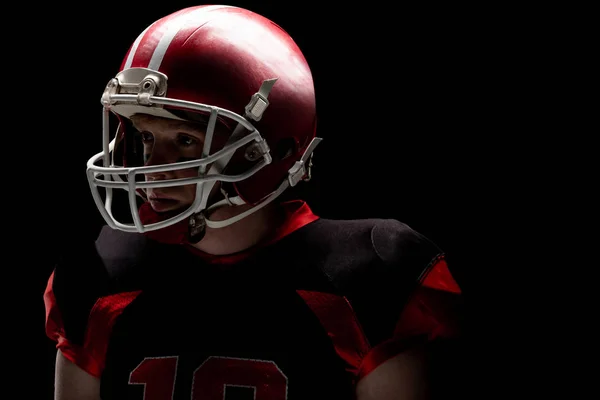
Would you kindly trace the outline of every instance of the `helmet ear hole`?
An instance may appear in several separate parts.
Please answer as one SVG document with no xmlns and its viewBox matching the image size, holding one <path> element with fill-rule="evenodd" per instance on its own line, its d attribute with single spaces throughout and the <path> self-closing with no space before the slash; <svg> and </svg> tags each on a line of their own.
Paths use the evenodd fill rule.
<svg viewBox="0 0 600 400">
<path fill-rule="evenodd" d="M 281 161 L 293 155 L 297 152 L 296 143 L 294 139 L 290 137 L 284 138 L 278 141 L 275 146 L 273 152 L 272 150 L 273 161 Z"/>
</svg>

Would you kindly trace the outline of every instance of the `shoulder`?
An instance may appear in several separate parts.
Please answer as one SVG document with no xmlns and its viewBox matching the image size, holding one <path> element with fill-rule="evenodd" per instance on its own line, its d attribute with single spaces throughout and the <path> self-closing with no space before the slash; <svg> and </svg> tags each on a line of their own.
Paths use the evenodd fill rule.
<svg viewBox="0 0 600 400">
<path fill-rule="evenodd" d="M 435 316 L 421 313 L 421 306 L 428 307 L 429 302 L 424 302 L 419 290 L 427 280 L 447 278 L 444 251 L 427 237 L 403 222 L 393 219 L 372 219 L 340 220 L 320 219 L 298 231 L 298 240 L 294 240 L 294 260 L 298 263 L 310 265 L 308 273 L 315 273 L 315 269 L 320 269 L 321 276 L 328 280 L 329 284 L 323 284 L 319 278 L 310 279 L 311 284 L 303 284 L 300 294 L 335 338 L 352 337 L 352 345 L 344 344 L 340 352 L 358 377 L 362 377 L 378 365 L 419 341 L 425 336 L 429 339 L 443 329 Z"/>
<path fill-rule="evenodd" d="M 430 264 L 443 255 L 443 251 L 432 241 L 406 224 L 395 219 L 377 219 L 335 220 L 322 218 L 300 230 L 295 244 L 316 260 L 336 288 L 342 293 L 353 292 L 357 286 L 389 284 L 392 277 L 396 283 L 403 282 L 416 282 Z"/>
<path fill-rule="evenodd" d="M 91 374 L 97 376 L 102 367 L 97 363 L 109 333 L 111 324 L 129 303 L 140 293 L 139 280 L 134 278 L 138 263 L 144 253 L 142 245 L 146 241 L 134 235 L 122 234 L 105 226 L 95 242 L 80 243 L 61 255 L 48 279 L 44 297 L 46 316 L 45 330 L 48 337 L 54 341 L 64 356 Z"/>
<path fill-rule="evenodd" d="M 60 256 L 48 280 L 44 298 L 46 310 L 46 330 L 50 337 L 56 340 L 60 337 L 68 336 L 73 343 L 81 344 L 84 340 L 85 328 L 89 313 L 97 300 L 108 292 L 110 279 L 103 263 L 97 252 L 93 242 L 79 244 Z"/>
<path fill-rule="evenodd" d="M 378 343 L 390 337 L 404 308 L 424 278 L 433 267 L 444 260 L 445 254 L 433 241 L 401 221 L 393 219 L 375 219 L 341 220 L 321 219 L 305 227 L 295 243 L 297 247 L 294 252 L 296 262 L 302 263 L 306 260 L 307 264 L 320 269 L 320 274 L 329 281 L 329 285 L 318 284 L 308 288 L 309 291 L 326 291 L 347 301 L 360 324 L 369 342 Z M 310 282 L 319 282 L 316 278 Z"/>
<path fill-rule="evenodd" d="M 104 266 L 109 277 L 114 284 L 118 284 L 127 280 L 131 280 L 134 275 L 139 271 L 141 265 L 149 259 L 148 255 L 152 247 L 152 242 L 142 234 L 125 232 L 121 231 L 105 226 L 100 233 L 95 243 L 95 249 Z"/>
</svg>

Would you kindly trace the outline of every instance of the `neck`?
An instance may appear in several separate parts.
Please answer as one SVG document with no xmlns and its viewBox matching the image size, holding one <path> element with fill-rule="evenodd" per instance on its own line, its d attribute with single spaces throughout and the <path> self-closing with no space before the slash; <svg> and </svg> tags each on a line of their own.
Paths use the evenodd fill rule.
<svg viewBox="0 0 600 400">
<path fill-rule="evenodd" d="M 275 202 L 262 208 L 240 220 L 230 225 L 220 228 L 213 228 L 207 227 L 205 236 L 202 240 L 192 246 L 203 252 L 213 255 L 225 255 L 240 252 L 250 248 L 256 245 L 271 234 L 281 221 L 282 215 Z M 212 212 L 209 218 L 214 221 L 219 221 L 227 219 L 239 214 L 252 207 L 249 205 L 242 205 L 240 206 L 223 206 Z"/>
</svg>

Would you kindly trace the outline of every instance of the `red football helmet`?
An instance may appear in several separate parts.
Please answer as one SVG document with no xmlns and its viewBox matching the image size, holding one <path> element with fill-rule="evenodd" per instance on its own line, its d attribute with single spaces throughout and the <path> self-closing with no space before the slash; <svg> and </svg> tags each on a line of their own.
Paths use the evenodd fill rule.
<svg viewBox="0 0 600 400">
<path fill-rule="evenodd" d="M 217 227 L 229 225 L 270 202 L 284 191 L 309 175 L 309 160 L 312 152 L 321 139 L 315 137 L 316 121 L 315 93 L 311 72 L 303 54 L 290 36 L 276 24 L 262 16 L 248 10 L 231 6 L 212 5 L 186 8 L 159 19 L 140 34 L 128 51 L 118 74 L 110 80 L 102 96 L 103 113 L 103 150 L 88 160 L 87 175 L 96 205 L 109 226 L 126 231 L 147 232 L 180 223 L 196 224 L 203 211 L 225 203 L 254 205 L 249 211 L 225 221 L 205 221 L 208 226 Z M 148 166 L 135 161 L 135 144 L 127 124 L 129 117 L 137 113 L 177 119 L 196 120 L 203 116 L 207 125 L 203 158 L 167 164 Z M 196 196 L 192 205 L 174 215 L 164 215 L 159 218 L 140 218 L 140 207 L 144 205 L 144 189 L 179 185 L 196 183 Z M 113 189 L 126 189 L 133 223 L 118 222 L 112 211 Z M 194 167 L 198 169 L 198 177 L 145 182 L 143 174 Z M 212 189 L 217 181 L 235 193 L 224 193 L 223 199 L 208 199 Z M 213 138 L 216 123 L 229 127 L 227 140 Z M 112 120 L 118 123 L 118 129 L 112 129 Z M 104 197 L 99 188 L 105 188 Z"/>
</svg>

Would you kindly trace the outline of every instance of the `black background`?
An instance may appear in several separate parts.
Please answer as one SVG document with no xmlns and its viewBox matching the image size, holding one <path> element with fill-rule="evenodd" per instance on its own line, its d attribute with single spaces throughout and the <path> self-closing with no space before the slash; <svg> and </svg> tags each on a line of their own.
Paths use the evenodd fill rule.
<svg viewBox="0 0 600 400">
<path fill-rule="evenodd" d="M 480 387 L 490 399 L 518 379 L 514 373 L 502 378 L 503 383 L 496 387 L 496 360 L 505 347 L 497 338 L 496 332 L 507 328 L 500 322 L 490 328 L 489 321 L 501 317 L 491 302 L 503 301 L 492 288 L 498 286 L 497 256 L 514 242 L 504 234 L 514 191 L 507 191 L 503 175 L 512 168 L 521 151 L 509 155 L 504 151 L 513 141 L 506 136 L 522 109 L 504 99 L 514 88 L 514 68 L 527 50 L 513 45 L 511 22 L 497 17 L 504 10 L 472 6 L 374 2 L 338 5 L 321 3 L 234 1 L 227 4 L 246 7 L 274 20 L 294 37 L 311 66 L 315 82 L 319 120 L 318 135 L 325 139 L 315 153 L 313 179 L 302 191 L 317 214 L 333 218 L 383 217 L 400 219 L 433 240 L 447 252 L 451 268 L 464 291 L 469 319 L 468 346 L 458 364 L 465 364 L 465 381 L 477 394 Z M 32 305 L 11 319 L 18 319 L 19 328 L 13 339 L 18 365 L 34 366 L 34 384 L 22 389 L 26 392 L 39 389 L 45 394 L 35 398 L 51 398 L 55 348 L 44 334 L 43 292 L 57 255 L 81 239 L 92 235 L 102 221 L 92 201 L 85 175 L 85 162 L 101 149 L 101 93 L 108 80 L 114 76 L 129 46 L 147 25 L 166 14 L 197 3 L 175 0 L 152 4 L 148 2 L 41 4 L 19 15 L 11 13 L 19 27 L 13 33 L 20 41 L 10 49 L 18 64 L 5 63 L 9 78 L 6 84 L 18 93 L 10 108 L 18 121 L 7 131 L 15 141 L 5 144 L 5 157 L 14 168 L 22 158 L 35 158 L 37 168 L 16 168 L 13 175 L 31 177 L 16 197 L 11 190 L 7 199 L 25 209 L 22 218 L 3 208 L 15 234 L 17 269 L 27 277 L 7 281 L 6 289 L 14 303 Z"/>
</svg>

